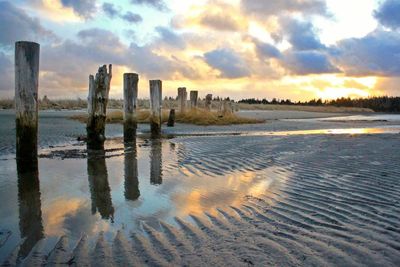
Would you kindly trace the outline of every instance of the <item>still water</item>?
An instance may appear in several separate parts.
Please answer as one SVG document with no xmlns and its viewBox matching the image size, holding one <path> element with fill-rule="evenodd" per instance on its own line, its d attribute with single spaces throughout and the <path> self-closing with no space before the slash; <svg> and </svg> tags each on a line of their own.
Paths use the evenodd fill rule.
<svg viewBox="0 0 400 267">
<path fill-rule="evenodd" d="M 239 205 L 247 195 L 258 195 L 275 186 L 274 174 L 276 167 L 264 167 L 249 169 L 211 170 L 203 171 L 199 168 L 190 168 L 184 167 L 194 161 L 184 143 L 166 139 L 148 139 L 144 137 L 138 138 L 135 143 L 124 144 L 122 138 L 114 137 L 106 142 L 104 151 L 87 152 L 84 143 L 76 141 L 76 136 L 84 134 L 84 125 L 67 119 L 71 112 L 42 112 L 40 118 L 40 151 L 37 165 L 28 166 L 15 160 L 14 149 L 14 118 L 12 112 L 5 112 L 0 118 L 1 125 L 0 196 L 0 263 L 20 244 L 18 257 L 25 258 L 37 241 L 45 237 L 56 240 L 60 235 L 68 235 L 71 248 L 83 233 L 94 239 L 102 230 L 106 233 L 106 238 L 112 239 L 117 230 L 121 230 L 127 233 L 139 230 L 143 221 L 157 228 L 159 219 L 174 224 L 174 217 L 187 218 L 192 214 L 214 213 L 216 207 Z M 122 132 L 121 125 L 110 125 L 107 129 L 108 136 L 117 136 Z"/>
</svg>

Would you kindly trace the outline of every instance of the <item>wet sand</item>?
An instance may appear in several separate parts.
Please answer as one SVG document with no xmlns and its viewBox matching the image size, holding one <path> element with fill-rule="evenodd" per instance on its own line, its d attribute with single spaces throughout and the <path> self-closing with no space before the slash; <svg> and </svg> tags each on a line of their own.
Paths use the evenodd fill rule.
<svg viewBox="0 0 400 267">
<path fill-rule="evenodd" d="M 78 237 L 49 235 L 35 237 L 39 241 L 23 262 L 26 266 L 59 263 L 99 266 L 178 266 L 182 265 L 197 266 L 213 265 L 222 266 L 398 266 L 400 262 L 400 165 L 400 135 L 397 131 L 398 121 L 344 121 L 299 120 L 279 120 L 260 125 L 225 127 L 198 127 L 182 125 L 165 131 L 174 138 L 162 141 L 149 140 L 144 136 L 138 139 L 136 146 L 124 146 L 118 138 L 109 141 L 105 155 L 91 155 L 87 158 L 83 147 L 79 145 L 57 148 L 42 149 L 39 163 L 48 168 L 71 164 L 78 170 L 80 165 L 88 170 L 86 180 L 90 185 L 81 184 L 81 191 L 91 190 L 92 206 L 99 218 L 92 233 L 84 233 Z M 259 132 L 302 130 L 315 130 L 320 129 L 349 129 L 338 133 L 313 131 L 307 134 L 263 135 Z M 20 197 L 44 208 L 49 188 L 45 186 L 40 195 L 19 193 Z M 143 210 L 135 213 L 131 225 L 120 217 L 135 209 L 140 202 L 146 204 Z M 128 206 L 118 204 L 118 197 L 115 193 L 117 183 L 124 189 L 124 198 L 131 199 Z M 11 252 L 1 256 L 12 265 L 16 262 L 21 247 L 16 246 Z M 363 132 L 351 131 L 352 128 L 384 129 L 388 127 L 395 130 L 390 133 L 367 130 Z M 162 216 L 145 215 L 152 205 L 160 206 L 155 212 Z M 40 171 L 40 187 L 46 185 L 46 174 Z M 149 179 L 148 186 L 133 177 L 137 175 Z M 125 179 L 116 180 L 122 167 Z M 217 133 L 240 133 L 240 135 L 225 135 Z M 150 171 L 146 174 L 140 170 L 144 167 Z M 45 222 L 44 229 L 48 232 L 49 224 Z M 37 213 L 26 216 L 31 219 Z M 208 133 L 204 137 L 197 133 Z M 63 152 L 70 150 L 68 156 Z M 156 190 L 149 194 L 148 190 Z"/>
</svg>

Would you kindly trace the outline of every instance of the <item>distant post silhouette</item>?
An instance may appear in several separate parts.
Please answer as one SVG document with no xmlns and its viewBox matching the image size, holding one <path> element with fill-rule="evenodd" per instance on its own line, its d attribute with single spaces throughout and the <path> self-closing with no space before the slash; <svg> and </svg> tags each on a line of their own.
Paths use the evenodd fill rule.
<svg viewBox="0 0 400 267">
<path fill-rule="evenodd" d="M 175 119 L 175 109 L 171 109 L 169 115 L 167 126 L 170 127 L 174 127 Z"/>
<path fill-rule="evenodd" d="M 205 106 L 206 110 L 211 111 L 212 98 L 212 94 L 208 94 L 206 95 Z"/>
<path fill-rule="evenodd" d="M 140 197 L 138 174 L 137 153 L 136 142 L 129 143 L 125 143 L 124 156 L 124 173 L 125 177 L 124 182 L 125 190 L 124 194 L 126 199 L 134 201 Z"/>
<path fill-rule="evenodd" d="M 226 99 L 227 100 L 223 100 L 222 105 L 222 112 L 225 116 L 226 115 L 232 114 L 233 110 L 232 109 L 232 105 L 231 101 Z"/>
<path fill-rule="evenodd" d="M 139 78 L 138 74 L 134 73 L 125 73 L 123 77 L 124 104 L 124 141 L 129 142 L 133 141 L 136 136 L 137 122 L 137 110 L 136 112 L 137 107 L 138 85 Z"/>
<path fill-rule="evenodd" d="M 39 67 L 40 45 L 36 43 L 21 41 L 15 43 L 15 98 L 16 120 L 16 152 L 17 158 L 22 158 L 28 161 L 33 160 L 33 161 L 37 160 L 37 148 L 38 126 L 38 91 Z"/>
<path fill-rule="evenodd" d="M 178 89 L 178 96 L 179 110 L 182 114 L 183 113 L 186 111 L 186 107 L 187 95 L 186 89 L 185 87 L 181 87 L 179 88 Z"/>
<path fill-rule="evenodd" d="M 162 81 L 160 80 L 150 80 L 150 102 L 151 116 L 150 121 L 151 131 L 152 135 L 157 136 L 161 134 L 162 115 L 161 111 L 162 105 Z"/>
<path fill-rule="evenodd" d="M 112 77 L 112 66 L 110 63 L 108 72 L 106 64 L 99 68 L 97 73 L 95 77 L 92 75 L 89 76 L 89 85 L 88 108 L 87 135 L 87 143 L 89 149 L 101 149 L 104 147 L 105 135 L 106 112 L 109 96 L 110 85 Z"/>
<path fill-rule="evenodd" d="M 195 109 L 197 108 L 198 96 L 198 91 L 190 91 L 190 105 L 191 109 Z"/>
</svg>

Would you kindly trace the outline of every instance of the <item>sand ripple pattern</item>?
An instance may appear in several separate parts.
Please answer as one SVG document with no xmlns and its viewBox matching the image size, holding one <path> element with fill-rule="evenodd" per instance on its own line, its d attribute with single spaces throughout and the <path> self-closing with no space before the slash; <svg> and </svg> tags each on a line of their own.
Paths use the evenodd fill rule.
<svg viewBox="0 0 400 267">
<path fill-rule="evenodd" d="M 249 171 L 278 166 L 276 176 L 281 177 L 283 186 L 256 197 L 248 195 L 241 206 L 221 207 L 214 214 L 206 213 L 202 216 L 193 215 L 187 219 L 175 218 L 177 227 L 160 221 L 158 227 L 151 226 L 144 221 L 140 231 L 127 236 L 121 232 L 117 233 L 112 242 L 106 241 L 102 232 L 91 249 L 85 236 L 70 251 L 66 237 L 61 237 L 52 251 L 44 250 L 46 239 L 39 242 L 22 264 L 28 266 L 36 265 L 113 266 L 312 266 L 400 266 L 400 135 L 376 135 L 360 136 L 338 135 L 331 136 L 249 137 L 201 137 L 183 138 L 174 140 L 178 148 L 178 161 L 174 167 L 182 168 L 182 173 L 192 172 L 199 176 L 203 173 L 221 175 L 239 171 Z M 18 247 L 4 265 L 15 266 Z M 290 179 L 283 179 L 285 173 L 278 173 L 283 169 L 291 173 Z"/>
</svg>

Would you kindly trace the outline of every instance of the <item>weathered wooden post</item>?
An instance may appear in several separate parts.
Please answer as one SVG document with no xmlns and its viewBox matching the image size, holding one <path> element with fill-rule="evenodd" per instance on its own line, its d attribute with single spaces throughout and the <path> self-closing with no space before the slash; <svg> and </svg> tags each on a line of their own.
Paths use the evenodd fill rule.
<svg viewBox="0 0 400 267">
<path fill-rule="evenodd" d="M 207 94 L 206 97 L 205 106 L 206 110 L 211 111 L 212 95 L 213 94 Z"/>
<path fill-rule="evenodd" d="M 182 114 L 183 113 L 186 111 L 186 107 L 187 95 L 186 89 L 185 87 L 181 87 L 179 88 L 178 89 L 178 94 L 179 110 Z"/>
<path fill-rule="evenodd" d="M 162 81 L 160 80 L 150 80 L 150 102 L 151 116 L 150 120 L 151 132 L 153 136 L 157 136 L 161 134 L 161 128 L 162 120 L 161 116 L 162 116 L 161 112 L 162 104 Z"/>
<path fill-rule="evenodd" d="M 198 91 L 190 91 L 190 99 L 191 109 L 196 109 L 197 107 L 198 95 Z"/>
<path fill-rule="evenodd" d="M 171 109 L 169 115 L 167 126 L 170 127 L 174 127 L 175 119 L 175 109 Z"/>
<path fill-rule="evenodd" d="M 38 91 L 39 67 L 40 45 L 36 43 L 22 41 L 15 43 L 15 98 L 16 120 L 16 154 L 18 159 L 23 159 L 27 161 L 37 161 L 37 146 L 38 124 Z"/>
<path fill-rule="evenodd" d="M 225 116 L 226 115 L 232 114 L 232 105 L 230 100 L 223 100 L 222 105 L 222 112 Z"/>
<path fill-rule="evenodd" d="M 134 73 L 125 73 L 123 77 L 124 83 L 123 82 L 124 98 L 124 142 L 130 142 L 134 140 L 136 136 L 137 122 L 137 113 L 136 111 L 137 107 L 138 85 L 139 78 L 138 74 Z"/>
<path fill-rule="evenodd" d="M 109 71 L 108 73 L 106 64 L 99 68 L 98 72 L 95 77 L 92 75 L 89 76 L 89 85 L 88 108 L 87 135 L 87 144 L 89 149 L 102 149 L 104 146 L 105 136 L 106 110 L 108 102 L 111 79 L 112 79 L 112 66 L 110 63 L 109 67 Z"/>
</svg>

